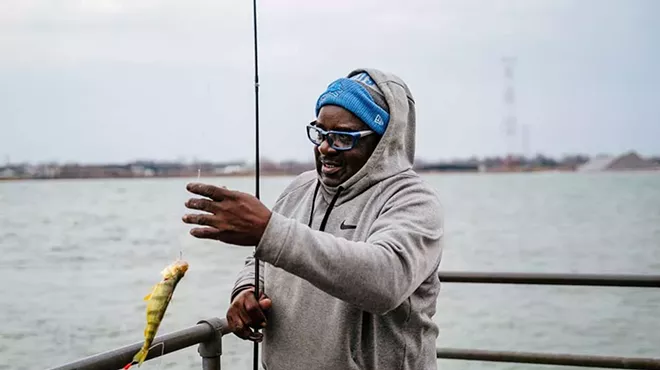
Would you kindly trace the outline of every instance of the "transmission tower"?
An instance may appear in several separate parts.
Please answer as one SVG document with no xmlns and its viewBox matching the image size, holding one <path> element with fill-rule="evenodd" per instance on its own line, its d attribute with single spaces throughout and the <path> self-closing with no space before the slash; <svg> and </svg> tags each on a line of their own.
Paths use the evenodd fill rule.
<svg viewBox="0 0 660 370">
<path fill-rule="evenodd" d="M 529 124 L 521 124 L 522 149 L 522 153 L 521 153 L 524 158 L 530 158 L 531 153 L 530 152 L 530 143 L 529 145 L 530 137 L 530 129 Z"/>
<path fill-rule="evenodd" d="M 507 164 L 509 164 L 514 154 L 514 145 L 518 127 L 515 107 L 516 95 L 515 97 L 514 74 L 514 70 L 516 59 L 515 57 L 503 57 L 502 61 L 504 69 L 505 88 L 503 96 L 505 113 L 503 121 L 504 132 L 505 134 L 507 158 Z"/>
</svg>

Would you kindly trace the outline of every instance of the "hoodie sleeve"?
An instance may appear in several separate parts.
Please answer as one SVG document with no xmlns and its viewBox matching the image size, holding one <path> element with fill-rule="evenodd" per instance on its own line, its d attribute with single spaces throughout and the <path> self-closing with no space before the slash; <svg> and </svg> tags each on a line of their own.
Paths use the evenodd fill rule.
<svg viewBox="0 0 660 370">
<path fill-rule="evenodd" d="M 363 242 L 350 241 L 325 232 L 314 230 L 303 224 L 274 212 L 263 236 L 254 254 L 258 258 L 308 281 L 318 288 L 333 296 L 357 306 L 366 311 L 376 314 L 383 314 L 397 307 L 414 292 L 427 277 L 436 272 L 441 256 L 444 230 L 440 204 L 435 192 L 417 183 L 401 189 L 387 202 L 371 227 L 367 240 Z"/>
<path fill-rule="evenodd" d="M 245 260 L 244 266 L 239 272 L 230 296 L 230 303 L 234 300 L 235 296 L 243 290 L 255 286 L 254 281 L 255 277 L 254 256 L 248 256 Z M 287 186 L 276 200 L 275 207 L 289 194 L 297 188 L 307 185 L 316 178 L 316 172 L 313 170 L 299 175 Z M 260 290 L 263 291 L 264 287 L 264 262 L 260 259 L 260 280 Z"/>
</svg>

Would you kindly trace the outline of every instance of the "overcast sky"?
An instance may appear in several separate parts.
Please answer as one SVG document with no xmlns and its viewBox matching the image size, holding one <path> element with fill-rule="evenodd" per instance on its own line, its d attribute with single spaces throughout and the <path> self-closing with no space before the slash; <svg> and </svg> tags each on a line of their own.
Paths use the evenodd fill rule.
<svg viewBox="0 0 660 370">
<path fill-rule="evenodd" d="M 503 129 L 505 81 L 501 57 L 516 56 L 515 77 L 517 123 L 529 125 L 529 152 L 556 156 L 565 153 L 618 153 L 634 149 L 643 155 L 660 154 L 660 0 L 535 1 L 339 0 L 322 2 L 305 0 L 258 1 L 260 70 L 261 154 L 276 160 L 311 160 L 312 150 L 303 126 L 314 118 L 314 102 L 329 82 L 357 67 L 370 66 L 397 73 L 408 83 L 418 104 L 417 156 L 428 160 L 503 154 L 510 149 L 522 151 L 520 136 L 509 149 Z M 75 161 L 89 163 L 158 159 L 252 160 L 254 153 L 254 115 L 252 1 L 160 0 L 4 0 L 0 2 L 0 156 L 13 162 Z"/>
</svg>

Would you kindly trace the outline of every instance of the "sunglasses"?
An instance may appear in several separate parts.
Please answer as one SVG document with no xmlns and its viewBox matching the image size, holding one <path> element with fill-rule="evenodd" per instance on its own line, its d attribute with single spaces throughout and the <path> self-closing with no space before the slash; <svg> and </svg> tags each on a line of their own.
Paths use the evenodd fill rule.
<svg viewBox="0 0 660 370">
<path fill-rule="evenodd" d="M 344 151 L 352 149 L 356 145 L 359 138 L 373 134 L 374 131 L 369 130 L 353 132 L 345 131 L 326 131 L 314 126 L 314 121 L 306 126 L 307 128 L 307 135 L 309 139 L 314 145 L 319 146 L 325 140 L 327 140 L 328 144 L 334 149 L 338 151 Z"/>
</svg>

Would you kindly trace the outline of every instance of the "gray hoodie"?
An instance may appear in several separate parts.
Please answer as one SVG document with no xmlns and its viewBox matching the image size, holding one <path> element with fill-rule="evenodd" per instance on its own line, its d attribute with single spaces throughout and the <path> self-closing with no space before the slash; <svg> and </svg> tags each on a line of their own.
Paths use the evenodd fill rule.
<svg viewBox="0 0 660 370">
<path fill-rule="evenodd" d="M 283 191 L 272 209 L 272 217 L 254 254 L 260 261 L 260 285 L 273 302 L 264 333 L 262 365 L 269 370 L 352 369 L 376 369 L 427 370 L 436 369 L 436 341 L 438 329 L 432 318 L 435 313 L 440 284 L 437 274 L 442 252 L 444 228 L 441 205 L 435 192 L 412 169 L 415 147 L 415 107 L 413 98 L 406 84 L 396 76 L 371 69 L 358 69 L 347 76 L 366 71 L 380 88 L 389 106 L 390 122 L 376 149 L 361 170 L 340 186 L 331 189 L 320 182 L 315 170 L 301 174 Z M 232 298 L 241 290 L 254 283 L 254 260 L 249 257 L 235 284 Z"/>
</svg>

